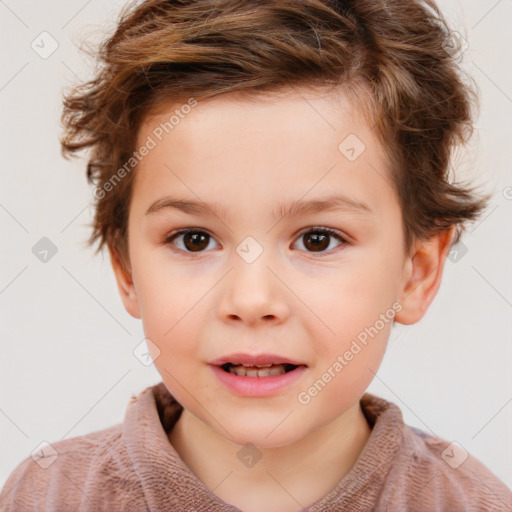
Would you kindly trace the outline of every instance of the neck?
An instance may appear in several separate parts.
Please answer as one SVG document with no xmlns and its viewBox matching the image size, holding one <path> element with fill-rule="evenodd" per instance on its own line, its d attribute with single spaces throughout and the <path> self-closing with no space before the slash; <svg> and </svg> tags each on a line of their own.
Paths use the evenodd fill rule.
<svg viewBox="0 0 512 512">
<path fill-rule="evenodd" d="M 237 454 L 242 447 L 223 437 L 210 427 L 185 409 L 169 434 L 169 440 L 182 459 L 202 482 L 221 499 L 246 511 L 257 510 L 295 511 L 303 508 L 326 495 L 350 470 L 369 438 L 371 430 L 358 403 L 331 422 L 311 432 L 306 436 L 288 445 L 274 448 L 256 448 L 261 457 L 254 465 L 243 466 Z"/>
</svg>

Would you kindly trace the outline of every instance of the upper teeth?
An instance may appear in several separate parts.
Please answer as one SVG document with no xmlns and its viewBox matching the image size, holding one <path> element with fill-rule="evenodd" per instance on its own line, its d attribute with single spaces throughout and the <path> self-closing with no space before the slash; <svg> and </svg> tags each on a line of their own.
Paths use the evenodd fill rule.
<svg viewBox="0 0 512 512">
<path fill-rule="evenodd" d="M 270 365 L 255 365 L 251 366 L 247 365 L 235 365 L 231 364 L 229 368 L 229 373 L 234 373 L 239 376 L 256 377 L 264 377 L 283 374 L 286 372 L 283 364 L 276 365 L 268 364 Z"/>
<path fill-rule="evenodd" d="M 273 364 L 258 365 L 248 364 L 241 364 L 242 366 L 246 367 L 250 367 L 267 368 L 273 366 Z M 237 365 L 239 364 L 237 363 L 232 363 Z"/>
</svg>

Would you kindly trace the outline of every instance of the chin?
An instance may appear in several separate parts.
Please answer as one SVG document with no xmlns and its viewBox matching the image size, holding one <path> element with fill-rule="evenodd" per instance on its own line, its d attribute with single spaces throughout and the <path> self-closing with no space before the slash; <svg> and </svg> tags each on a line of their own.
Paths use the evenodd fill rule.
<svg viewBox="0 0 512 512">
<path fill-rule="evenodd" d="M 300 433 L 295 432 L 292 434 L 290 425 L 286 428 L 282 425 L 276 428 L 280 421 L 278 421 L 271 424 L 253 425 L 230 425 L 229 431 L 232 437 L 225 437 L 230 441 L 240 446 L 252 445 L 262 449 L 266 449 L 277 448 L 287 446 L 299 440 L 301 437 Z M 282 432 L 277 431 L 282 428 Z"/>
</svg>

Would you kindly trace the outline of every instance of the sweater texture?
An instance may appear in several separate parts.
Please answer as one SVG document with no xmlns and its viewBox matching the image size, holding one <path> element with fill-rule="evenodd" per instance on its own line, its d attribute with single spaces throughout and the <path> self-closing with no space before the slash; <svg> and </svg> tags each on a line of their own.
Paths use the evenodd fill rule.
<svg viewBox="0 0 512 512">
<path fill-rule="evenodd" d="M 202 483 L 183 461 L 169 441 L 168 434 L 180 416 L 183 409 L 161 382 L 144 390 L 137 396 L 133 395 L 127 407 L 123 423 L 84 435 L 51 443 L 42 452 L 27 457 L 11 473 L 0 495 L 0 511 L 110 511 L 241 512 L 239 508 L 223 501 Z M 366 392 L 361 398 L 360 405 L 372 430 L 370 437 L 350 471 L 322 498 L 310 504 L 305 504 L 303 510 L 309 512 L 357 511 L 414 511 L 512 511 L 512 491 L 478 460 L 458 446 L 405 424 L 399 406 Z"/>
</svg>

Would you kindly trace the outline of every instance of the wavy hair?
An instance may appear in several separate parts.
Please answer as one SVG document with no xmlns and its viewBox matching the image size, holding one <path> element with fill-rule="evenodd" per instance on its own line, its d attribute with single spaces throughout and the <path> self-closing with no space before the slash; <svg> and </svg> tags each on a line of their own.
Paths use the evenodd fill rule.
<svg viewBox="0 0 512 512">
<path fill-rule="evenodd" d="M 148 0 L 129 4 L 121 11 L 114 34 L 102 41 L 95 53 L 97 63 L 94 79 L 71 88 L 64 96 L 62 118 L 64 131 L 60 141 L 63 156 L 67 158 L 85 147 L 90 150 L 87 171 L 88 182 L 109 193 L 95 194 L 93 230 L 87 244 L 99 243 L 96 253 L 106 244 L 122 262 L 128 261 L 127 224 L 134 172 L 126 172 L 115 186 L 108 186 L 109 181 L 134 155 L 137 133 L 142 121 L 172 99 L 177 103 L 195 98 L 198 102 L 222 94 L 234 92 L 251 97 L 292 86 L 336 87 L 343 85 L 352 92 L 366 88 L 370 93 L 366 111 L 389 158 L 391 173 L 402 211 L 406 248 L 415 238 L 426 239 L 454 225 L 458 227 L 453 244 L 458 241 L 466 221 L 474 220 L 484 209 L 489 198 L 467 184 L 450 182 L 450 165 L 453 148 L 467 142 L 472 132 L 473 109 L 477 98 L 470 81 L 466 80 L 454 55 L 457 50 L 457 41 L 435 3 L 431 0 Z M 446 51 L 448 40 L 452 51 Z"/>
</svg>

